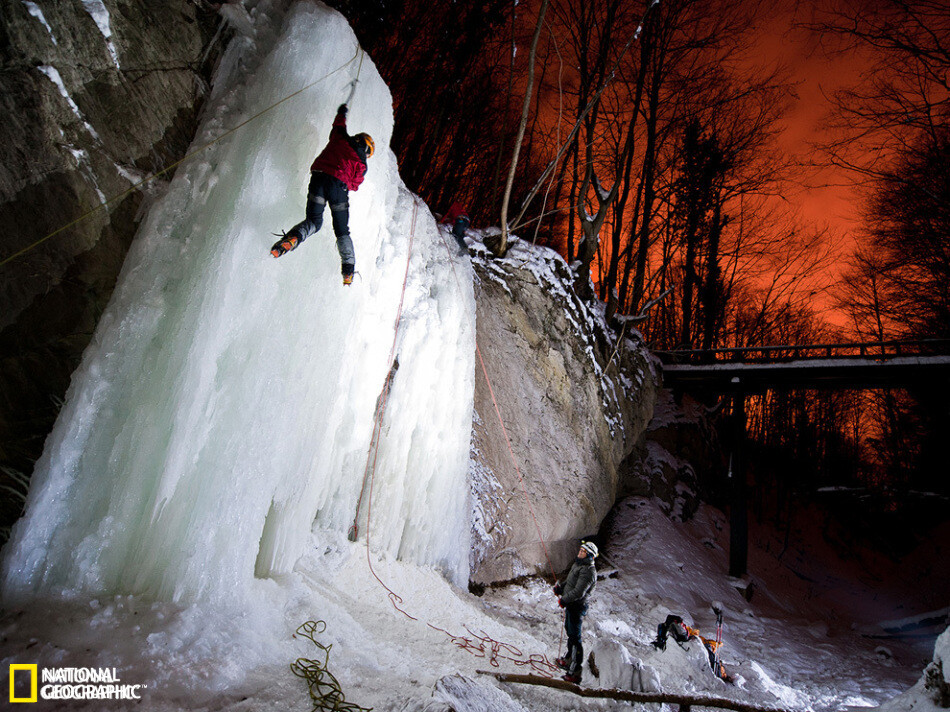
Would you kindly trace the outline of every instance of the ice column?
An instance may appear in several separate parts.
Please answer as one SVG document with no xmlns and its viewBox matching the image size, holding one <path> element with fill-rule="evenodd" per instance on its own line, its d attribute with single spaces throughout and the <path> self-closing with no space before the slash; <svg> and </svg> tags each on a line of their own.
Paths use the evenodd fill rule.
<svg viewBox="0 0 950 712">
<path fill-rule="evenodd" d="M 169 600 L 239 600 L 255 577 L 291 570 L 315 529 L 346 532 L 353 518 L 371 437 L 376 400 L 385 381 L 411 236 L 413 243 L 397 349 L 400 366 L 393 382 L 379 451 L 371 527 L 374 548 L 423 564 L 437 566 L 459 584 L 466 579 L 470 530 L 467 473 L 474 376 L 474 299 L 469 261 L 447 249 L 429 212 L 403 187 L 389 143 L 393 124 L 391 95 L 342 16 L 317 3 L 296 4 L 276 27 L 239 41 L 222 62 L 222 75 L 193 150 L 272 105 L 270 110 L 184 164 L 140 228 L 106 312 L 76 374 L 59 418 L 34 475 L 26 513 L 4 551 L 3 582 L 7 598 L 71 592 L 141 593 Z M 368 131 L 377 143 L 364 184 L 350 196 L 350 227 L 357 250 L 357 283 L 344 288 L 330 222 L 294 252 L 274 261 L 267 252 L 275 233 L 302 219 L 311 159 L 325 144 L 336 109 L 359 72 L 359 82 L 348 119 L 350 132 Z M 314 86 L 275 107 L 276 102 L 315 82 Z M 260 11 L 254 22 L 275 21 Z"/>
</svg>

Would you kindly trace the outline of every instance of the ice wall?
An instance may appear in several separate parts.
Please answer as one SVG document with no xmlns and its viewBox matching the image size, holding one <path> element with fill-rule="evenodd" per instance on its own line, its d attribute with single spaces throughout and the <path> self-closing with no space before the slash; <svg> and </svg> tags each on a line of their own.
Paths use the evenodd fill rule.
<svg viewBox="0 0 950 712">
<path fill-rule="evenodd" d="M 354 516 L 373 428 L 374 410 L 390 366 L 389 357 L 412 233 L 414 240 L 397 351 L 399 359 L 379 448 L 371 530 L 374 549 L 439 568 L 458 583 L 466 579 L 470 531 L 467 473 L 474 377 L 474 302 L 471 266 L 447 250 L 427 209 L 403 187 L 389 143 L 393 123 L 391 95 L 342 16 L 317 3 L 299 2 L 284 16 L 277 3 L 262 1 L 254 9 L 255 35 L 234 40 L 224 58 L 194 150 L 316 80 L 315 86 L 273 108 L 186 162 L 144 221 L 127 259 L 114 295 L 70 388 L 67 401 L 34 474 L 26 515 L 17 525 L 3 556 L 3 595 L 8 599 L 75 592 L 140 593 L 168 600 L 240 600 L 256 577 L 288 572 L 320 531 L 346 532 Z M 267 253 L 275 232 L 302 220 L 311 159 L 325 144 L 333 117 L 356 75 L 360 76 L 348 121 L 350 132 L 368 131 L 377 142 L 364 185 L 350 196 L 350 220 L 359 274 L 353 286 L 343 287 L 330 222 L 297 250 L 276 261 Z"/>
</svg>

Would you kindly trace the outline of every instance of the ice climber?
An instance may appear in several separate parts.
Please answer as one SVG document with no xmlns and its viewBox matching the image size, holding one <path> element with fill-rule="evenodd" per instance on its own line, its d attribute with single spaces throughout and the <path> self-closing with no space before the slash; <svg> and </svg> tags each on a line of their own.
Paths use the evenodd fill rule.
<svg viewBox="0 0 950 712">
<path fill-rule="evenodd" d="M 460 203 L 456 201 L 451 204 L 449 210 L 441 220 L 440 223 L 450 226 L 452 233 L 463 248 L 467 250 L 467 247 L 463 240 L 466 230 L 470 224 L 470 219 L 467 213 Z"/>
<path fill-rule="evenodd" d="M 583 541 L 576 558 L 565 579 L 554 586 L 554 593 L 559 596 L 559 605 L 565 609 L 565 628 L 567 635 L 567 651 L 565 656 L 556 660 L 557 665 L 568 672 L 562 678 L 577 685 L 581 682 L 583 664 L 582 623 L 588 607 L 588 599 L 596 584 L 596 573 L 594 559 L 599 555 L 595 543 Z"/>
<path fill-rule="evenodd" d="M 333 228 L 341 261 L 341 270 L 344 284 L 352 284 L 355 268 L 355 254 L 348 226 L 349 211 L 348 192 L 357 190 L 363 181 L 367 166 L 367 159 L 374 153 L 374 142 L 368 134 L 362 133 L 350 136 L 346 129 L 347 104 L 343 103 L 338 109 L 327 145 L 312 163 L 306 208 L 306 219 L 295 226 L 273 245 L 270 252 L 275 258 L 293 250 L 322 226 L 325 205 L 329 204 Z"/>
</svg>

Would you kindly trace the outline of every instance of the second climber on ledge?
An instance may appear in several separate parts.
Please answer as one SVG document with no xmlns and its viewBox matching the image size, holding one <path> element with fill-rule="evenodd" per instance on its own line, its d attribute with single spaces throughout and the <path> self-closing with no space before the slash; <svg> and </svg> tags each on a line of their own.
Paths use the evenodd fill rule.
<svg viewBox="0 0 950 712">
<path fill-rule="evenodd" d="M 357 190 L 363 181 L 367 167 L 367 159 L 374 153 L 374 142 L 368 134 L 362 133 L 350 136 L 346 129 L 347 104 L 341 104 L 332 126 L 328 143 L 311 165 L 311 178 L 308 191 L 305 220 L 295 226 L 273 245 L 270 253 L 276 258 L 294 249 L 322 226 L 325 205 L 329 204 L 332 223 L 341 260 L 341 270 L 344 284 L 352 284 L 355 268 L 355 254 L 348 227 L 349 213 L 348 192 Z"/>
</svg>

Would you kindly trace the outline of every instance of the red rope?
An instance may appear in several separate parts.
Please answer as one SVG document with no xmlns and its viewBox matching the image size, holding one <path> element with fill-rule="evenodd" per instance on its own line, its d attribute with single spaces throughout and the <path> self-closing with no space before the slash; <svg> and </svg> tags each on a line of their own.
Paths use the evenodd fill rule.
<svg viewBox="0 0 950 712">
<path fill-rule="evenodd" d="M 414 202 L 412 222 L 405 274 L 394 329 L 394 337 L 389 359 L 389 371 L 375 418 L 374 429 L 353 525 L 350 538 L 354 540 L 358 535 L 358 519 L 364 492 L 368 481 L 369 487 L 367 506 L 366 545 L 366 558 L 369 570 L 381 587 L 386 590 L 388 598 L 395 609 L 411 620 L 419 621 L 402 607 L 404 600 L 382 580 L 375 570 L 370 552 L 371 521 L 373 494 L 380 436 L 393 376 L 393 366 L 414 240 L 418 204 Z M 467 626 L 463 626 L 470 636 L 456 635 L 431 623 L 427 623 L 429 628 L 444 633 L 458 647 L 478 657 L 488 658 L 491 666 L 499 667 L 499 660 L 506 660 L 518 666 L 529 666 L 537 673 L 546 677 L 553 677 L 560 669 L 541 654 L 533 654 L 526 658 L 520 649 L 510 644 L 493 639 L 486 633 L 475 634 Z M 496 401 L 480 351 L 476 341 L 476 350 L 508 448 L 539 536 L 548 563 L 555 578 L 554 570 L 535 514 Z M 449 250 L 451 267 L 460 291 L 461 285 Z M 447 249 L 449 249 L 441 230 L 438 231 Z M 470 324 L 475 334 L 474 324 Z"/>
<path fill-rule="evenodd" d="M 394 373 L 393 368 L 400 324 L 412 253 L 418 207 L 414 201 L 409 244 L 403 284 L 394 325 L 394 338 L 388 360 L 388 373 L 384 384 L 381 403 L 377 407 L 374 417 L 374 429 L 364 471 L 363 481 L 358 500 L 353 524 L 350 531 L 350 537 L 354 542 L 358 536 L 358 521 L 361 504 L 370 472 L 375 473 L 378 452 L 379 440 L 382 424 Z M 368 505 L 368 513 L 371 508 L 371 501 Z M 372 460 L 372 470 L 369 468 Z"/>
<path fill-rule="evenodd" d="M 475 325 L 469 317 L 469 322 L 476 339 L 475 348 L 485 381 L 488 387 L 495 413 L 503 433 L 512 463 L 514 467 L 533 521 L 546 559 L 553 579 L 556 583 L 557 577 L 542 532 L 521 472 L 503 419 L 494 392 L 478 343 Z M 439 234 L 448 254 L 454 277 L 461 293 L 461 282 L 458 276 L 451 250 L 447 242 L 443 231 L 439 228 Z M 558 648 L 558 658 L 563 644 L 563 627 L 560 633 Z M 556 671 L 557 667 L 548 662 L 546 657 L 542 656 L 544 665 L 548 666 Z M 532 665 L 535 670 L 545 676 L 551 676 L 536 666 Z"/>
<path fill-rule="evenodd" d="M 476 335 L 475 349 L 490 395 L 496 416 L 501 427 L 506 444 L 523 493 L 538 535 L 542 548 L 553 578 L 556 582 L 557 577 L 535 512 L 511 443 L 510 438 L 500 411 L 488 373 L 478 344 Z M 455 266 L 454 260 L 451 259 L 451 251 L 441 228 L 439 234 L 450 256 L 450 263 L 458 286 L 461 292 L 461 284 Z M 476 334 L 474 323 L 469 319 L 473 334 Z"/>
<path fill-rule="evenodd" d="M 394 608 L 413 621 L 419 620 L 400 607 L 404 602 L 402 598 L 385 583 L 375 571 L 370 554 L 371 514 L 375 476 L 381 430 L 390 390 L 393 373 L 392 369 L 398 339 L 400 323 L 412 254 L 418 208 L 418 204 L 414 201 L 412 221 L 405 274 L 394 326 L 394 337 L 388 361 L 389 370 L 382 397 L 381 405 L 377 409 L 373 438 L 367 460 L 363 483 L 352 530 L 353 534 L 358 535 L 358 519 L 363 493 L 366 487 L 367 476 L 369 476 L 369 495 L 367 503 L 366 557 L 370 573 L 385 590 Z"/>
<path fill-rule="evenodd" d="M 543 654 L 532 654 L 525 660 L 523 652 L 515 646 L 493 639 L 483 631 L 479 634 L 474 633 L 467 625 L 462 625 L 472 638 L 453 634 L 448 631 L 429 623 L 429 627 L 447 635 L 457 647 L 470 653 L 479 658 L 488 658 L 490 664 L 494 667 L 500 667 L 499 660 L 505 660 L 517 666 L 529 666 L 540 675 L 547 677 L 553 677 L 559 670 L 556 664 L 552 664 Z"/>
</svg>

